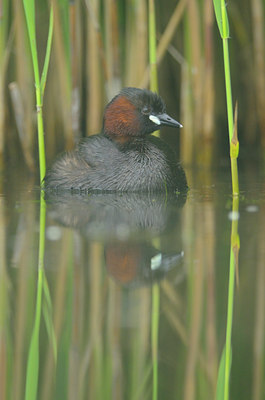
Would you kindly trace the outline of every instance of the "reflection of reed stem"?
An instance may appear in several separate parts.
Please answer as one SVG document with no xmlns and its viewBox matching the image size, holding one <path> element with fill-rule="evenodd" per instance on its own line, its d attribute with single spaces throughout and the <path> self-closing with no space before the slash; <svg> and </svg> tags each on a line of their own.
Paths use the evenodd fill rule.
<svg viewBox="0 0 265 400">
<path fill-rule="evenodd" d="M 39 342 L 40 322 L 41 318 L 42 298 L 43 285 L 44 273 L 44 260 L 45 238 L 46 205 L 44 200 L 43 193 L 41 191 L 40 202 L 40 221 L 39 244 L 38 267 L 38 277 L 37 288 L 36 307 L 34 325 L 31 340 L 27 364 L 26 383 L 25 396 L 26 400 L 32 400 L 36 399 L 38 388 L 39 355 Z"/>
<path fill-rule="evenodd" d="M 232 217 L 231 238 L 230 261 L 229 276 L 228 299 L 227 313 L 226 334 L 225 359 L 225 367 L 224 390 L 224 400 L 229 400 L 229 384 L 230 378 L 231 356 L 231 340 L 232 332 L 233 314 L 235 277 L 235 273 L 238 268 L 239 237 L 238 234 L 238 217 L 239 199 L 236 195 L 233 198 Z"/>
<path fill-rule="evenodd" d="M 158 339 L 159 319 L 160 297 L 160 289 L 158 284 L 154 284 L 152 288 L 152 348 L 153 370 L 153 395 L 152 399 L 157 400 L 158 396 Z"/>
<path fill-rule="evenodd" d="M 49 29 L 44 63 L 42 73 L 40 78 L 39 64 L 36 40 L 35 6 L 34 2 L 28 2 L 25 0 L 23 1 L 27 25 L 31 52 L 32 61 L 35 83 L 36 108 L 37 110 L 38 137 L 39 155 L 40 177 L 40 183 L 42 182 L 45 176 L 46 170 L 45 152 L 44 137 L 43 114 L 43 99 L 50 57 L 51 45 L 53 33 L 53 10 L 52 6 L 50 12 L 49 25 Z"/>
</svg>

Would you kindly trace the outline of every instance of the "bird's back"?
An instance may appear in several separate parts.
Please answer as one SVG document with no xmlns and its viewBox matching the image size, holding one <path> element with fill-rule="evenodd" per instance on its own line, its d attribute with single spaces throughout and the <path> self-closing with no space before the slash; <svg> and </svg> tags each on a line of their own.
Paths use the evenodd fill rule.
<svg viewBox="0 0 265 400">
<path fill-rule="evenodd" d="M 81 141 L 74 152 L 66 153 L 57 160 L 47 174 L 45 178 L 45 189 L 67 190 L 108 191 L 129 191 L 133 192 L 142 191 L 150 192 L 154 191 L 175 190 L 181 190 L 186 187 L 186 180 L 184 172 L 181 166 L 175 161 L 176 157 L 173 151 L 161 140 L 153 136 L 149 136 L 137 139 L 123 146 L 120 146 L 102 134 L 92 136 Z"/>
</svg>

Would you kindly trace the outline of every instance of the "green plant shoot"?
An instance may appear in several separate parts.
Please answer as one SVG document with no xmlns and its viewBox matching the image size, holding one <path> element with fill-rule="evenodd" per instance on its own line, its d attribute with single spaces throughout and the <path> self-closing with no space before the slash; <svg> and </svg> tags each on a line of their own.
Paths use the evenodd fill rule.
<svg viewBox="0 0 265 400">
<path fill-rule="evenodd" d="M 40 177 L 40 182 L 42 182 L 46 172 L 45 151 L 44 138 L 43 115 L 42 106 L 43 108 L 43 98 L 46 82 L 48 68 L 50 57 L 52 37 L 53 35 L 53 8 L 51 7 L 50 13 L 49 28 L 47 44 L 44 65 L 41 77 L 41 80 L 40 78 L 36 38 L 35 11 L 35 0 L 23 0 L 30 45 L 33 66 L 34 78 L 35 82 L 36 104 L 37 115 L 38 135 L 39 155 Z"/>
<path fill-rule="evenodd" d="M 236 127 L 234 127 L 233 114 L 232 92 L 231 85 L 230 69 L 229 54 L 228 42 L 229 36 L 229 26 L 228 19 L 225 2 L 224 0 L 213 0 L 215 13 L 218 26 L 222 40 L 223 44 L 224 67 L 225 75 L 225 83 L 226 89 L 227 109 L 229 133 L 230 151 L 231 167 L 232 181 L 233 195 L 239 195 L 238 171 L 237 164 L 237 159 L 239 151 L 239 143 L 238 141 Z"/>
</svg>

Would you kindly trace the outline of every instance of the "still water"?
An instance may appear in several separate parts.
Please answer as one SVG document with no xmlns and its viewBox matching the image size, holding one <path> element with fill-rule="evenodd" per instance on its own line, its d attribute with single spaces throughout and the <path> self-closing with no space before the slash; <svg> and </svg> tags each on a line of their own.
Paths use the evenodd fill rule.
<svg viewBox="0 0 265 400">
<path fill-rule="evenodd" d="M 240 196 L 238 212 L 231 213 L 232 203 L 229 165 L 219 170 L 186 170 L 190 189 L 187 196 L 170 196 L 165 193 L 158 196 L 99 194 L 87 196 L 47 196 L 44 265 L 41 283 L 38 274 L 40 192 L 24 171 L 2 178 L 0 204 L 1 261 L 0 266 L 0 339 L 1 399 L 24 399 L 27 384 L 32 389 L 36 381 L 37 399 L 116 399 L 151 399 L 155 386 L 158 390 L 158 399 L 211 400 L 215 398 L 218 367 L 225 341 L 231 229 L 232 220 L 238 220 L 240 247 L 235 277 L 235 294 L 232 339 L 231 400 L 261 400 L 265 398 L 264 369 L 265 317 L 265 175 L 252 163 L 251 167 L 240 170 Z M 154 379 L 152 359 L 158 353 L 158 376 Z M 29 347 L 33 348 L 29 358 Z"/>
</svg>

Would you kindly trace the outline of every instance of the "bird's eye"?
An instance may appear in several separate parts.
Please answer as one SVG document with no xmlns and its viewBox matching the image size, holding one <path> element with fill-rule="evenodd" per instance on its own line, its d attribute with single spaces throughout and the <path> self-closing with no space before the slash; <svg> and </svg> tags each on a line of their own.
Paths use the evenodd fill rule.
<svg viewBox="0 0 265 400">
<path fill-rule="evenodd" d="M 146 115 L 150 114 L 151 110 L 151 107 L 149 106 L 145 106 L 142 108 L 142 112 L 145 116 Z"/>
</svg>

